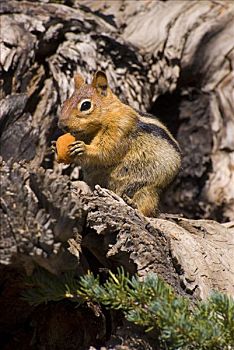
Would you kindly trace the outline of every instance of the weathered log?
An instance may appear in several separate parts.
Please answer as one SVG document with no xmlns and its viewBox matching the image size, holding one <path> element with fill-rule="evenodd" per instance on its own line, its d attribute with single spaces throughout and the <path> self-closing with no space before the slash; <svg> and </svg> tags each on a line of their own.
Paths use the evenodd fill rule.
<svg viewBox="0 0 234 350">
<path fill-rule="evenodd" d="M 191 220 L 171 215 L 170 220 L 161 218 L 153 219 L 144 217 L 136 210 L 130 207 L 119 197 L 113 193 L 97 186 L 93 193 L 80 182 L 71 182 L 67 176 L 57 175 L 49 170 L 38 169 L 28 170 L 17 164 L 3 165 L 2 172 L 3 194 L 1 199 L 2 203 L 2 215 L 4 228 L 2 240 L 3 244 L 1 261 L 6 263 L 6 257 L 10 260 L 13 251 L 28 254 L 34 254 L 34 261 L 56 274 L 78 265 L 81 274 L 89 268 L 96 268 L 85 257 L 79 265 L 82 249 L 88 250 L 95 258 L 100 266 L 112 269 L 122 265 L 129 273 L 136 273 L 143 277 L 150 272 L 155 272 L 164 278 L 180 295 L 191 295 L 195 298 L 206 298 L 212 290 L 219 290 L 234 295 L 233 224 L 220 224 L 214 221 L 206 220 Z M 68 241 L 70 247 L 71 257 L 67 252 L 65 247 Z M 60 266 L 63 259 L 67 264 Z"/>
<path fill-rule="evenodd" d="M 29 169 L 21 164 L 8 162 L 8 166 L 3 162 L 1 171 L 2 179 L 1 217 L 3 229 L 1 235 L 1 262 L 5 264 L 14 261 L 14 265 L 2 269 L 2 274 L 8 276 L 0 301 L 0 305 L 4 303 L 4 299 L 9 299 L 9 305 L 19 305 L 13 313 L 11 308 L 6 307 L 7 318 L 2 320 L 1 328 L 5 329 L 11 322 L 14 329 L 25 323 L 29 317 L 36 324 L 35 329 L 31 330 L 38 341 L 45 341 L 49 349 L 66 348 L 63 342 L 64 336 L 68 329 L 66 324 L 56 323 L 64 312 L 70 313 L 69 320 L 73 317 L 83 317 L 86 323 L 88 317 L 101 319 L 100 328 L 95 329 L 99 338 L 106 332 L 105 327 L 110 322 L 109 317 L 101 311 L 97 315 L 81 310 L 74 313 L 69 307 L 59 306 L 51 313 L 51 305 L 47 308 L 39 307 L 41 314 L 48 314 L 43 322 L 37 318 L 34 308 L 29 308 L 23 303 L 17 303 L 20 293 L 25 287 L 17 272 L 31 274 L 35 267 L 39 265 L 53 274 L 59 275 L 70 270 L 75 270 L 79 276 L 91 270 L 98 274 L 105 268 L 115 271 L 118 266 L 124 266 L 125 270 L 131 273 L 136 273 L 143 278 L 150 272 L 155 272 L 171 285 L 177 294 L 186 296 L 193 301 L 206 298 L 215 289 L 234 296 L 234 264 L 233 260 L 234 230 L 234 223 L 222 224 L 208 220 L 191 220 L 169 214 L 154 219 L 143 217 L 137 210 L 130 207 L 119 197 L 112 192 L 97 186 L 93 193 L 80 181 L 70 181 L 69 177 L 57 174 L 51 170 L 37 169 Z M 110 344 L 114 343 L 116 336 L 122 344 L 137 344 L 146 348 L 155 349 L 139 329 L 125 323 L 124 328 L 120 327 L 116 334 L 112 332 L 113 339 Z M 90 337 L 85 329 L 88 338 L 82 343 L 84 328 L 72 341 L 82 350 Z M 48 334 L 54 337 L 53 344 L 48 341 Z M 72 333 L 76 324 L 69 323 Z M 116 323 L 115 316 L 112 320 L 112 328 Z M 91 326 L 88 332 L 94 332 Z"/>
</svg>

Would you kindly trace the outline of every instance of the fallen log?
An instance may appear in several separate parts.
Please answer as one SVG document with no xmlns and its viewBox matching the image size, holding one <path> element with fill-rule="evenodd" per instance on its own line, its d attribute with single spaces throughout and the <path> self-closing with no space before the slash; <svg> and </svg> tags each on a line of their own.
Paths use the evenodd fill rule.
<svg viewBox="0 0 234 350">
<path fill-rule="evenodd" d="M 147 218 L 143 216 L 135 209 L 130 207 L 119 197 L 110 191 L 97 186 L 93 194 L 83 182 L 72 181 L 66 176 L 58 175 L 50 170 L 31 170 L 12 162 L 11 166 L 3 164 L 2 173 L 2 210 L 4 230 L 2 253 L 1 261 L 9 261 L 13 252 L 18 252 L 29 255 L 34 254 L 34 259 L 54 273 L 61 273 L 60 268 L 61 261 L 54 259 L 63 250 L 62 257 L 66 256 L 63 245 L 69 243 L 70 251 L 78 260 L 74 263 L 79 266 L 80 258 L 86 265 L 80 269 L 86 272 L 88 267 L 92 270 L 99 268 L 86 258 L 81 259 L 82 249 L 88 250 L 95 257 L 95 261 L 99 266 L 114 269 L 119 266 L 123 266 L 129 273 L 137 273 L 142 278 L 150 272 L 156 272 L 175 289 L 178 293 L 183 295 L 188 294 L 195 298 L 206 298 L 212 290 L 217 290 L 233 295 L 234 291 L 233 238 L 233 223 L 222 224 L 209 220 L 192 220 L 177 216 L 162 214 L 163 218 Z M 72 267 L 68 263 L 65 269 Z M 7 244 L 7 249 L 3 246 Z"/>
</svg>

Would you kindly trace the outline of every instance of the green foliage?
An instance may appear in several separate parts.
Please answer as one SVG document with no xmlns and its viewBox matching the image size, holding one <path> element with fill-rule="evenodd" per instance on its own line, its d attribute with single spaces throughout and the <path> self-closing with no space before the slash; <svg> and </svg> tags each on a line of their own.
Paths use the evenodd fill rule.
<svg viewBox="0 0 234 350">
<path fill-rule="evenodd" d="M 74 273 L 67 273 L 59 277 L 56 276 L 43 269 L 37 269 L 32 276 L 28 277 L 25 282 L 26 282 L 28 288 L 23 292 L 23 298 L 30 304 L 36 306 L 40 304 L 49 302 L 50 301 L 59 301 L 63 299 L 68 298 L 75 302 L 80 301 L 76 292 L 79 287 L 79 281 L 74 277 Z"/>
<path fill-rule="evenodd" d="M 124 274 L 123 270 L 119 269 L 116 275 L 110 272 L 110 277 L 105 283 L 101 285 L 98 276 L 96 279 L 91 272 L 77 281 L 72 274 L 66 275 L 59 279 L 56 277 L 40 271 L 31 278 L 30 283 L 33 288 L 26 291 L 24 296 L 31 304 L 37 304 L 51 300 L 57 301 L 66 298 L 76 301 L 82 302 L 89 301 L 100 303 L 111 309 L 118 309 L 122 310 L 127 320 L 145 327 L 146 331 L 157 330 L 157 341 L 159 341 L 162 349 L 169 349 L 173 350 L 180 349 L 188 350 L 192 349 L 207 350 L 226 350 L 234 349 L 234 300 L 230 297 L 216 292 L 205 302 L 201 302 L 191 311 L 189 303 L 186 298 L 176 296 L 171 287 L 167 285 L 164 281 L 154 274 L 149 275 L 142 281 L 137 277 Z"/>
</svg>

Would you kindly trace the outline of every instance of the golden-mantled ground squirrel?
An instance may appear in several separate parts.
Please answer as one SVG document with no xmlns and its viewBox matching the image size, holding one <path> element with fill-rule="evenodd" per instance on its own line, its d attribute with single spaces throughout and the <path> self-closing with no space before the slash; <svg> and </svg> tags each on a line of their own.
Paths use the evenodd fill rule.
<svg viewBox="0 0 234 350">
<path fill-rule="evenodd" d="M 91 84 L 86 84 L 81 75 L 75 75 L 75 90 L 72 96 L 64 102 L 59 120 L 59 127 L 73 135 L 76 139 L 69 147 L 68 155 L 70 160 L 80 165 L 84 172 L 84 179 L 92 189 L 97 184 L 113 191 L 136 206 L 145 216 L 156 216 L 160 192 L 171 182 L 179 170 L 181 162 L 180 150 L 178 144 L 166 127 L 158 119 L 147 114 L 141 113 L 120 101 L 118 97 L 112 92 L 108 84 L 105 72 L 98 71 L 94 76 Z"/>
</svg>

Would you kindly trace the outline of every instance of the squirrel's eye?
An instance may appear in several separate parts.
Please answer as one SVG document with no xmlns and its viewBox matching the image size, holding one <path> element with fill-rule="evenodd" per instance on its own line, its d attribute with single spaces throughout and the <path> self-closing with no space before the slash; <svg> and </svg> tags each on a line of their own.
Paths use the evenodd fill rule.
<svg viewBox="0 0 234 350">
<path fill-rule="evenodd" d="M 80 107 L 80 111 L 86 111 L 90 109 L 91 107 L 91 102 L 87 100 L 83 102 L 82 103 Z"/>
</svg>

